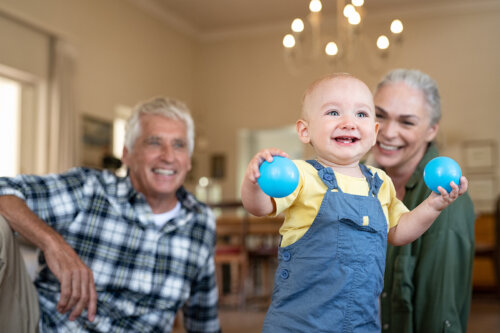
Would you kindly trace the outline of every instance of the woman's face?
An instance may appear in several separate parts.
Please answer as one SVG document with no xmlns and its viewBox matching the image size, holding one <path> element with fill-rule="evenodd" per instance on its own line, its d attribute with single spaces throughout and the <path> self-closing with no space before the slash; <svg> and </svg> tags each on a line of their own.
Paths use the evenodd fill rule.
<svg viewBox="0 0 500 333">
<path fill-rule="evenodd" d="M 434 139 L 438 130 L 438 124 L 430 126 L 430 118 L 429 113 L 426 108 L 424 96 L 421 91 L 408 86 L 404 82 L 386 84 L 375 93 L 374 100 L 377 120 L 380 124 L 376 145 L 373 150 L 374 157 L 377 163 L 382 167 L 388 170 L 413 172 L 425 153 L 428 143 Z"/>
</svg>

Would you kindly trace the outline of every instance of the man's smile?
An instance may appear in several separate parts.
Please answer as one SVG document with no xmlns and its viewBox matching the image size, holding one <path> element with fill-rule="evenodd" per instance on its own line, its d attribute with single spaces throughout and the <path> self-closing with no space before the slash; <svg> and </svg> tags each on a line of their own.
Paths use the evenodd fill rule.
<svg viewBox="0 0 500 333">
<path fill-rule="evenodd" d="M 153 171 L 155 173 L 163 175 L 168 176 L 176 174 L 176 171 L 174 170 L 166 169 L 154 168 Z"/>
</svg>

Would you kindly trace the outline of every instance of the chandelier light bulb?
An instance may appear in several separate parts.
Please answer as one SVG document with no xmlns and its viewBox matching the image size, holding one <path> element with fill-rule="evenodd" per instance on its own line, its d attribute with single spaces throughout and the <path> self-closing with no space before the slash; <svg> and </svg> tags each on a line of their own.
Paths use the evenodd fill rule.
<svg viewBox="0 0 500 333">
<path fill-rule="evenodd" d="M 282 50 L 286 64 L 294 72 L 303 70 L 305 66 L 310 64 L 323 57 L 330 66 L 342 67 L 349 63 L 349 55 L 355 52 L 358 45 L 381 58 L 387 58 L 391 49 L 403 43 L 403 33 L 404 28 L 402 20 L 395 17 L 389 20 L 384 20 L 385 30 L 378 33 L 385 35 L 374 34 L 370 37 L 373 31 L 367 32 L 360 29 L 369 14 L 364 7 L 366 0 L 338 0 L 330 5 L 336 7 L 335 18 L 340 22 L 335 22 L 336 28 L 332 35 L 326 32 L 332 24 L 326 21 L 327 18 L 322 15 L 323 0 L 309 0 L 309 8 L 304 8 L 306 15 L 298 15 L 289 21 L 290 27 L 282 35 Z"/>
<path fill-rule="evenodd" d="M 297 32 L 302 32 L 304 29 L 304 25 L 303 21 L 299 18 L 297 18 L 293 20 L 291 27 L 292 31 Z"/>
<path fill-rule="evenodd" d="M 293 48 L 295 45 L 295 39 L 293 35 L 289 34 L 287 34 L 283 39 L 283 46 L 287 48 Z"/>
<path fill-rule="evenodd" d="M 322 8 L 322 4 L 320 0 L 311 0 L 309 6 L 310 11 L 313 12 L 320 12 Z"/>
<path fill-rule="evenodd" d="M 356 11 L 353 5 L 349 4 L 348 4 L 344 7 L 343 14 L 346 18 L 347 18 L 351 17 Z"/>
<path fill-rule="evenodd" d="M 390 29 L 392 33 L 397 34 L 401 33 L 403 30 L 403 25 L 401 20 L 397 19 L 394 19 L 391 24 Z"/>
<path fill-rule="evenodd" d="M 384 50 L 388 48 L 390 43 L 388 37 L 384 35 L 382 35 L 378 37 L 377 42 L 377 47 L 382 50 Z"/>
<path fill-rule="evenodd" d="M 348 22 L 352 25 L 357 25 L 361 22 L 361 18 L 360 14 L 356 11 L 353 11 L 355 12 L 348 17 Z"/>
<path fill-rule="evenodd" d="M 325 53 L 330 56 L 334 56 L 334 55 L 338 54 L 338 48 L 335 42 L 328 42 L 325 48 Z"/>
</svg>

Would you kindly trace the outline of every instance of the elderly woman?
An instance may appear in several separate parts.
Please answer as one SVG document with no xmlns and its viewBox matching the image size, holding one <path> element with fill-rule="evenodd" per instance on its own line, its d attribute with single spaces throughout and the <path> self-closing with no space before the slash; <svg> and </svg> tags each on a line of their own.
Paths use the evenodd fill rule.
<svg viewBox="0 0 500 333">
<path fill-rule="evenodd" d="M 388 246 L 384 290 L 381 297 L 383 332 L 466 332 L 472 291 L 472 270 L 474 254 L 474 209 L 470 197 L 466 193 L 443 211 L 429 230 L 413 243 L 400 247 Z M 439 155 L 434 139 L 438 132 L 441 115 L 439 91 L 435 83 L 428 75 L 416 70 L 397 69 L 388 73 L 376 87 L 374 97 L 377 119 L 380 123 L 377 143 L 373 150 L 373 157 L 378 165 L 383 168 L 392 179 L 399 199 L 410 209 L 414 208 L 426 198 L 430 192 L 423 180 L 424 167 L 431 159 Z"/>
</svg>

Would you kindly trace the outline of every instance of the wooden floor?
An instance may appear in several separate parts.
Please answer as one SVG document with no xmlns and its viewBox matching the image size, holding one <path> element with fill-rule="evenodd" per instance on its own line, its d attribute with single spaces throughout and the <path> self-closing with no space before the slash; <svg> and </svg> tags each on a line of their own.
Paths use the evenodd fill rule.
<svg viewBox="0 0 500 333">
<path fill-rule="evenodd" d="M 478 295 L 474 295 L 471 307 L 471 312 L 468 324 L 468 328 L 467 332 L 472 333 L 492 333 L 496 332 L 500 333 L 500 298 L 494 296 L 490 294 L 482 294 Z M 265 310 L 250 306 L 247 310 L 238 310 L 222 308 L 219 313 L 223 333 L 257 333 L 261 332 L 261 328 L 265 317 Z M 176 328 L 172 333 L 179 333 L 184 332 L 183 328 Z"/>
</svg>

